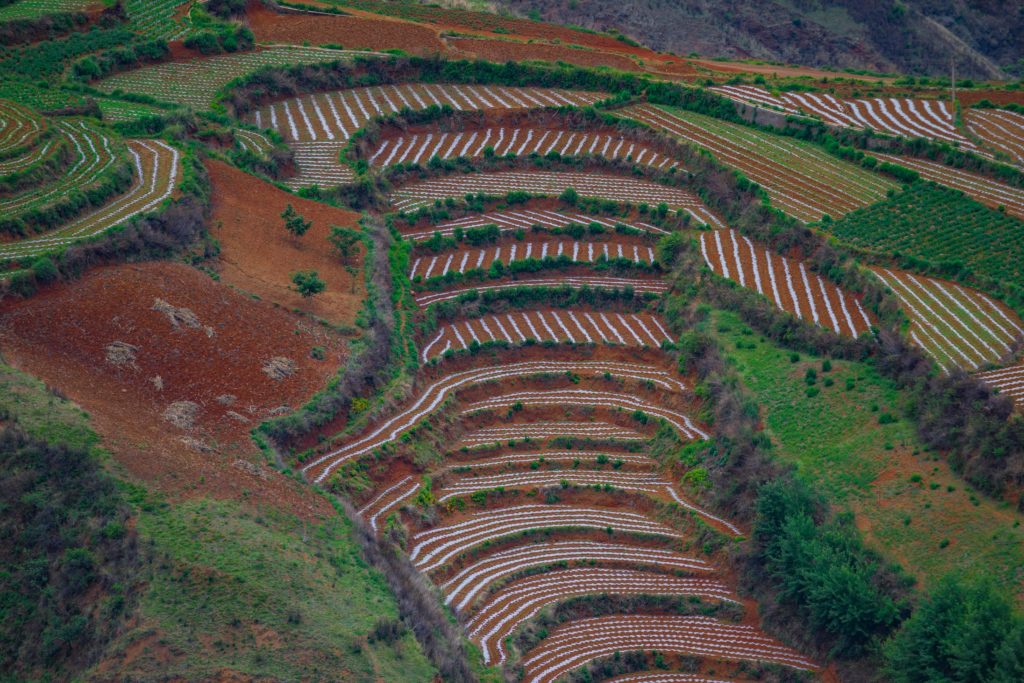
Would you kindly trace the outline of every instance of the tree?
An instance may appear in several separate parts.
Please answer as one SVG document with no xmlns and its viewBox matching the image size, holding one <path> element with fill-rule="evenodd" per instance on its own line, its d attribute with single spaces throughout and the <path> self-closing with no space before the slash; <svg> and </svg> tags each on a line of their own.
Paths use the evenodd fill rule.
<svg viewBox="0 0 1024 683">
<path fill-rule="evenodd" d="M 354 293 L 356 285 L 356 275 L 358 271 L 355 262 L 355 258 L 358 254 L 358 245 L 360 241 L 360 235 L 357 231 L 336 226 L 332 226 L 328 241 L 333 245 L 339 256 L 347 273 L 353 278 L 351 291 Z"/>
<path fill-rule="evenodd" d="M 208 0 L 206 7 L 209 12 L 224 19 L 244 12 L 246 4 L 246 0 Z"/>
<path fill-rule="evenodd" d="M 300 237 L 305 234 L 312 225 L 312 221 L 307 221 L 299 214 L 295 210 L 293 206 L 289 203 L 281 215 L 285 222 L 285 228 L 296 237 Z"/>
<path fill-rule="evenodd" d="M 580 197 L 574 187 L 569 186 L 563 191 L 559 197 L 561 201 L 571 206 L 576 206 Z"/>
<path fill-rule="evenodd" d="M 295 287 L 295 291 L 299 292 L 304 298 L 308 298 L 316 294 L 323 292 L 326 288 L 326 283 L 320 279 L 316 271 L 299 271 L 292 274 L 291 279 Z"/>
<path fill-rule="evenodd" d="M 928 599 L 921 603 L 899 632 L 884 647 L 890 679 L 899 683 L 964 682 L 1019 681 L 1024 673 L 1024 619 L 1014 613 L 1010 601 L 988 582 L 966 583 L 951 575 L 942 580 Z"/>
</svg>

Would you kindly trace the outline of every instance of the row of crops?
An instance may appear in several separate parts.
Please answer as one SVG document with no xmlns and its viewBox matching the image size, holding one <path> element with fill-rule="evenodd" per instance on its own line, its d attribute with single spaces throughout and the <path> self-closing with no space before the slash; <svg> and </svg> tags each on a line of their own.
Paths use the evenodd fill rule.
<svg viewBox="0 0 1024 683">
<path fill-rule="evenodd" d="M 1024 275 L 1024 222 L 1003 212 L 991 209 L 954 190 L 922 181 L 888 200 L 851 213 L 830 225 L 828 230 L 843 241 L 864 250 L 888 256 L 895 253 L 924 260 L 953 276 L 966 269 L 977 275 L 1005 282 L 1021 282 Z"/>
<path fill-rule="evenodd" d="M 19 0 L 0 8 L 0 22 L 25 19 L 32 19 L 43 15 L 64 12 L 81 11 L 96 3 L 92 0 Z"/>
<path fill-rule="evenodd" d="M 354 53 L 348 51 L 309 47 L 269 46 L 256 51 L 223 55 L 187 62 L 168 62 L 129 71 L 107 78 L 97 83 L 98 88 L 107 92 L 121 91 L 150 96 L 163 101 L 180 103 L 203 111 L 211 106 L 218 91 L 234 79 L 252 72 L 262 67 L 325 63 L 340 60 Z"/>
</svg>

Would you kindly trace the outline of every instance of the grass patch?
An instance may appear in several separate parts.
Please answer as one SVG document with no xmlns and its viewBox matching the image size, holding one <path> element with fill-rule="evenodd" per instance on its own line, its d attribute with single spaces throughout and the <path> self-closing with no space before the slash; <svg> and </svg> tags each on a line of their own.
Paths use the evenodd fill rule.
<svg viewBox="0 0 1024 683">
<path fill-rule="evenodd" d="M 825 359 L 802 353 L 793 362 L 793 353 L 755 335 L 733 312 L 715 311 L 713 321 L 728 357 L 760 406 L 766 430 L 770 434 L 777 456 L 797 466 L 798 474 L 819 488 L 837 507 L 851 509 L 868 542 L 930 587 L 941 576 L 953 571 L 968 576 L 989 576 L 1021 595 L 1024 579 L 1019 572 L 1024 563 L 1024 517 L 1004 504 L 978 498 L 939 458 L 924 452 L 916 438 L 913 425 L 904 417 L 907 398 L 869 364 L 831 360 L 829 371 L 822 371 Z M 808 370 L 815 370 L 817 392 L 808 395 Z"/>
<path fill-rule="evenodd" d="M 197 500 L 171 505 L 141 496 L 138 528 L 157 550 L 157 569 L 141 602 L 144 617 L 159 628 L 164 644 L 172 650 L 191 654 L 164 668 L 168 674 L 194 679 L 209 676 L 224 668 L 284 680 L 327 678 L 355 681 L 432 681 L 435 671 L 407 630 L 391 642 L 373 637 L 377 623 L 398 621 L 398 608 L 382 576 L 365 564 L 351 535 L 351 524 L 337 516 L 318 524 L 305 523 L 292 515 L 273 510 L 252 511 L 230 501 Z"/>
</svg>

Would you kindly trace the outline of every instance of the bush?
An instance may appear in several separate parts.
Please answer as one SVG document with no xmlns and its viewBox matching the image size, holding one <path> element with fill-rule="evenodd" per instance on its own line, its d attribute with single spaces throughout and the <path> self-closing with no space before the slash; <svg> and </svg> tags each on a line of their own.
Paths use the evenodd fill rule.
<svg viewBox="0 0 1024 683">
<path fill-rule="evenodd" d="M 300 271 L 292 274 L 291 279 L 295 287 L 295 291 L 299 292 L 304 298 L 308 298 L 323 292 L 326 288 L 326 283 L 320 279 L 316 271 Z"/>
<path fill-rule="evenodd" d="M 894 683 L 929 683 L 933 681 L 975 681 L 979 683 L 1009 683 L 1024 680 L 1024 619 L 1014 613 L 1011 601 L 988 583 L 967 584 L 950 575 L 940 583 L 931 596 L 922 603 L 899 631 L 884 647 L 887 672 Z"/>
<path fill-rule="evenodd" d="M 224 19 L 243 13 L 245 10 L 247 0 L 207 0 L 206 8 L 210 13 L 215 15 Z"/>
<path fill-rule="evenodd" d="M 47 284 L 57 279 L 59 275 L 57 267 L 52 260 L 48 257 L 43 256 L 34 261 L 31 268 L 36 280 L 40 283 Z"/>
</svg>

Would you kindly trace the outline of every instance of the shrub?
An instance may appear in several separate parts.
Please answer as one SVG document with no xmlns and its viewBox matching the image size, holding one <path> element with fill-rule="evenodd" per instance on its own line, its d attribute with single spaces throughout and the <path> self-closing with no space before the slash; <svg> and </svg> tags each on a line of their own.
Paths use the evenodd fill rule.
<svg viewBox="0 0 1024 683">
<path fill-rule="evenodd" d="M 300 271 L 292 274 L 291 279 L 294 285 L 296 291 L 300 293 L 304 298 L 308 298 L 323 292 L 326 288 L 326 283 L 320 279 L 316 271 Z"/>
</svg>

